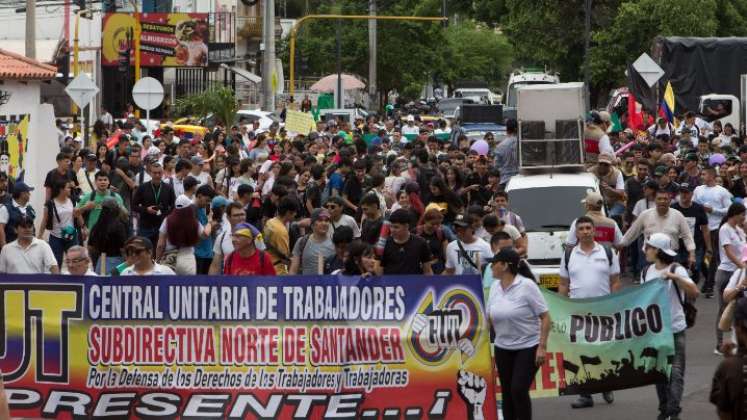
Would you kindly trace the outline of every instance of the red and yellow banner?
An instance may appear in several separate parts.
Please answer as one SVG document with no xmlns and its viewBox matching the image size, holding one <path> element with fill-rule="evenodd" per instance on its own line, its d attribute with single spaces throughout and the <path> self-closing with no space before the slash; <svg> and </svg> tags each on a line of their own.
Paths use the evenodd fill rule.
<svg viewBox="0 0 747 420">
<path fill-rule="evenodd" d="M 344 418 L 382 419 L 395 418 L 495 419 L 497 413 L 489 346 L 479 278 L 466 276 L 433 280 L 426 277 L 391 277 L 368 279 L 353 277 L 286 277 L 278 278 L 174 277 L 116 278 L 30 276 L 5 276 L 0 282 L 4 338 L 0 342 L 0 363 L 11 410 L 14 417 L 233 418 L 237 419 Z"/>
</svg>

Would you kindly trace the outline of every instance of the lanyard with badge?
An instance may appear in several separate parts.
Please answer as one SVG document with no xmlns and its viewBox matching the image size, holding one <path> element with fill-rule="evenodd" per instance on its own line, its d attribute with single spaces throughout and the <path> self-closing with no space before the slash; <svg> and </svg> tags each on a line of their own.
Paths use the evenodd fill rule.
<svg viewBox="0 0 747 420">
<path fill-rule="evenodd" d="M 156 190 L 152 183 L 151 184 L 152 189 L 155 199 L 155 204 L 158 208 L 156 215 L 157 216 L 161 216 L 160 201 L 160 199 L 159 201 L 162 186 L 160 183 L 157 192 Z"/>
</svg>

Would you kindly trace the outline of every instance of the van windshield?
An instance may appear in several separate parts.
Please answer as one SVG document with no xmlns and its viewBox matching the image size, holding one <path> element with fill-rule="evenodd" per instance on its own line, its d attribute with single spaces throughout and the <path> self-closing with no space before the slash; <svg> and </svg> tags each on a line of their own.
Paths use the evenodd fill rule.
<svg viewBox="0 0 747 420">
<path fill-rule="evenodd" d="M 511 210 L 521 217 L 527 232 L 557 231 L 569 228 L 573 221 L 585 213 L 584 207 L 581 201 L 586 195 L 588 187 L 582 186 L 552 186 L 552 187 L 517 189 L 508 192 Z"/>
</svg>

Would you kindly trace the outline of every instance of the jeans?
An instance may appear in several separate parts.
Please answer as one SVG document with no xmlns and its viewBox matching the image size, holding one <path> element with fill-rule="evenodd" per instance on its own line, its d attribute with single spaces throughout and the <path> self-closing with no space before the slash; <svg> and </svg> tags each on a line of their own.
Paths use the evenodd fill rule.
<svg viewBox="0 0 747 420">
<path fill-rule="evenodd" d="M 659 402 L 659 411 L 662 416 L 677 416 L 681 411 L 680 404 L 684 388 L 684 381 L 686 361 L 686 340 L 685 331 L 674 333 L 674 347 L 675 351 L 671 369 L 670 380 L 666 383 L 660 383 L 656 384 L 656 389 Z"/>
<path fill-rule="evenodd" d="M 716 285 L 716 289 L 713 291 L 717 294 L 718 304 L 718 314 L 716 318 L 716 336 L 717 340 L 716 347 L 718 350 L 721 346 L 723 337 L 723 332 L 718 327 L 719 321 L 726 305 L 723 299 L 723 293 L 731 277 L 734 272 L 732 271 L 717 270 L 715 277 Z"/>
<path fill-rule="evenodd" d="M 707 269 L 704 264 L 705 251 L 704 247 L 698 247 L 695 251 L 695 263 L 694 267 L 692 271 L 692 280 L 698 285 L 700 278 L 700 274 L 707 275 Z M 681 265 L 685 267 L 689 267 L 689 252 L 683 247 L 681 247 L 678 252 L 678 261 Z"/>
<path fill-rule="evenodd" d="M 531 401 L 529 391 L 538 368 L 535 361 L 537 346 L 519 350 L 505 350 L 495 346 L 495 361 L 501 385 L 502 401 L 503 420 L 532 420 Z"/>
<path fill-rule="evenodd" d="M 56 237 L 50 234 L 49 237 L 48 242 L 56 260 L 58 268 L 62 268 L 63 257 L 65 252 L 73 245 L 75 244 L 75 241 L 65 241 L 64 239 Z"/>
<path fill-rule="evenodd" d="M 711 292 L 714 290 L 715 278 L 718 267 L 720 263 L 719 240 L 719 230 L 711 230 L 710 233 L 711 240 L 713 253 L 711 257 L 708 269 L 706 280 L 702 287 L 701 291 L 706 292 Z"/>
<path fill-rule="evenodd" d="M 212 262 L 212 258 L 196 257 L 196 260 L 197 274 L 206 275 L 208 274 L 210 266 Z"/>
</svg>

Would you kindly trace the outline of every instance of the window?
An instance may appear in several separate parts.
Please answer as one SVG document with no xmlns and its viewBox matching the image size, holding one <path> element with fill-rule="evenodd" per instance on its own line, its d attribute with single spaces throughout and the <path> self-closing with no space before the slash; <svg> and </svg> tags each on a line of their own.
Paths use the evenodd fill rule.
<svg viewBox="0 0 747 420">
<path fill-rule="evenodd" d="M 732 112 L 732 101 L 728 99 L 704 99 L 701 108 L 704 119 L 710 122 L 729 116 Z"/>
</svg>

